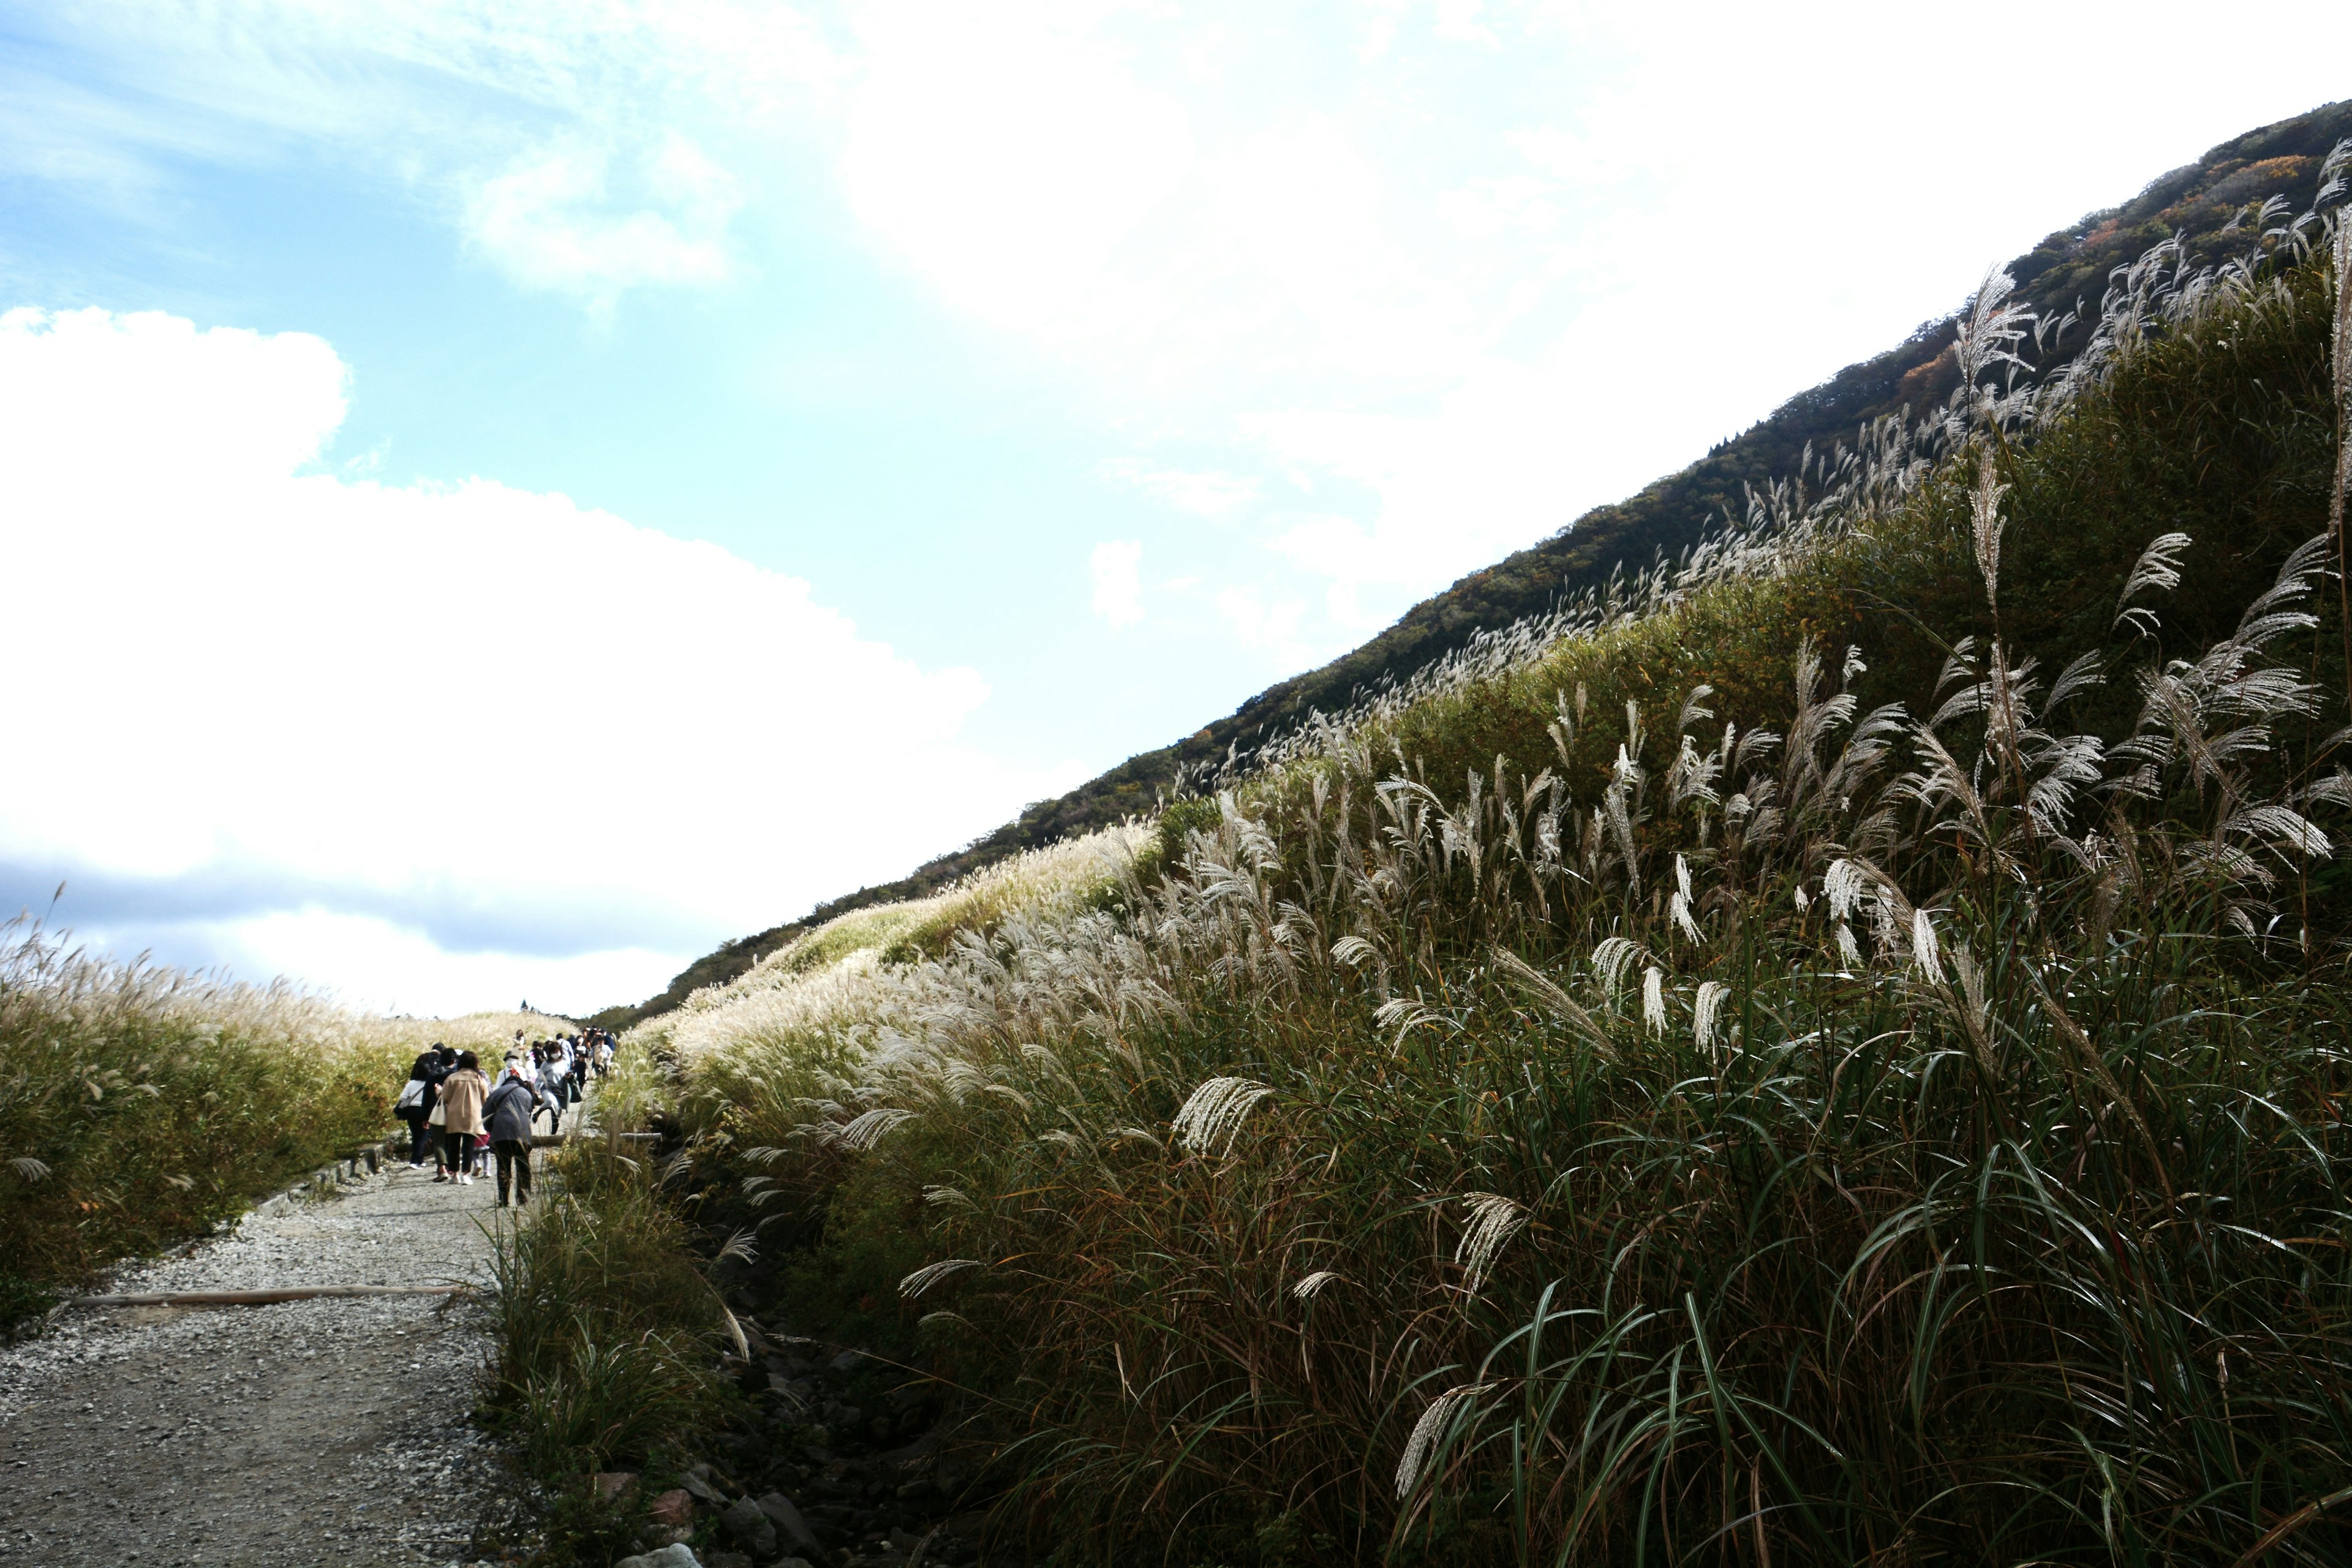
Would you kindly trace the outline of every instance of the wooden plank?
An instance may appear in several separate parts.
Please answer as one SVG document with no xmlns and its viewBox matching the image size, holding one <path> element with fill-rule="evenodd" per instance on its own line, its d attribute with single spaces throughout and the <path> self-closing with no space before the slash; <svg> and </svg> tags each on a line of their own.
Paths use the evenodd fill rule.
<svg viewBox="0 0 2352 1568">
<path fill-rule="evenodd" d="M 432 1295 L 446 1295 L 473 1290 L 472 1285 L 452 1284 L 423 1286 L 377 1286 L 357 1285 L 300 1287 L 250 1290 L 142 1292 L 69 1298 L 60 1305 L 75 1308 L 100 1308 L 142 1306 L 261 1305 L 311 1299 Z"/>
</svg>

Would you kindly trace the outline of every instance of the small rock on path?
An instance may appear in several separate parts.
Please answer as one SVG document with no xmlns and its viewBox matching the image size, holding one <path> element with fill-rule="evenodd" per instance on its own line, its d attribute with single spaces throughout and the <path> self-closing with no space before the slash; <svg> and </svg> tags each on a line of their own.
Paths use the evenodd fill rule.
<svg viewBox="0 0 2352 1568">
<path fill-rule="evenodd" d="M 164 1565 L 412 1568 L 465 1561 L 478 1526 L 511 1516 L 515 1482 L 468 1418 L 489 1342 L 488 1308 L 467 1298 L 396 1297 L 303 1300 L 262 1307 L 69 1310 L 47 1334 L 0 1353 L 0 1568 L 161 1568 Z M 342 1196 L 269 1216 L 248 1213 L 232 1233 L 118 1272 L 107 1288 L 119 1292 L 266 1288 L 283 1285 L 489 1283 L 492 1231 L 515 1213 L 496 1209 L 494 1183 L 457 1186 L 397 1163 Z"/>
</svg>

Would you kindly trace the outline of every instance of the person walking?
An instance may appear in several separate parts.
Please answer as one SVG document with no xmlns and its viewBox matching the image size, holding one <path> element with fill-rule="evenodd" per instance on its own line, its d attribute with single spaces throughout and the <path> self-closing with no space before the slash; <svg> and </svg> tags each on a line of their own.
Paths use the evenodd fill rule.
<svg viewBox="0 0 2352 1568">
<path fill-rule="evenodd" d="M 484 1106 L 497 1163 L 498 1205 L 509 1206 L 510 1184 L 517 1205 L 529 1204 L 531 1182 L 531 1127 L 540 1095 L 518 1055 L 509 1056 L 499 1081 L 485 1100 Z"/>
<path fill-rule="evenodd" d="M 566 1102 L 565 1092 L 566 1081 L 560 1069 L 559 1061 L 551 1049 L 539 1068 L 539 1086 L 542 1091 L 544 1107 L 551 1116 L 551 1134 L 560 1136 L 562 1118 Z"/>
<path fill-rule="evenodd" d="M 456 1068 L 440 1085 L 440 1103 L 444 1115 L 444 1156 L 434 1180 L 472 1184 L 467 1163 L 475 1140 L 483 1131 L 481 1107 L 489 1087 L 474 1052 L 467 1051 L 458 1055 Z"/>
<path fill-rule="evenodd" d="M 412 1169 L 422 1169 L 430 1132 L 430 1120 L 441 1079 L 446 1074 L 439 1060 L 437 1047 L 419 1054 L 394 1105 L 394 1115 L 409 1125 L 411 1144 L 409 1163 Z"/>
</svg>

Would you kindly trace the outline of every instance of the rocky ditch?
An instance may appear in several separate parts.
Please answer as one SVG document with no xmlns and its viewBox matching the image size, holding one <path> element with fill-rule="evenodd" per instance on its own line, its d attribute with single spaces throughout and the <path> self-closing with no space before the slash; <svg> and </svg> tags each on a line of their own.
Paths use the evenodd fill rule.
<svg viewBox="0 0 2352 1568">
<path fill-rule="evenodd" d="M 748 1404 L 744 1421 L 709 1440 L 709 1457 L 688 1468 L 676 1488 L 643 1500 L 651 1521 L 637 1542 L 649 1553 L 690 1542 L 703 1568 L 961 1568 L 980 1559 L 985 1513 L 974 1505 L 975 1468 L 956 1443 L 967 1421 L 959 1403 L 930 1380 L 861 1352 L 761 1329 L 755 1320 L 741 1321 L 752 1357 L 737 1371 Z M 596 1483 L 609 1493 L 637 1489 L 635 1475 L 606 1475 Z"/>
</svg>

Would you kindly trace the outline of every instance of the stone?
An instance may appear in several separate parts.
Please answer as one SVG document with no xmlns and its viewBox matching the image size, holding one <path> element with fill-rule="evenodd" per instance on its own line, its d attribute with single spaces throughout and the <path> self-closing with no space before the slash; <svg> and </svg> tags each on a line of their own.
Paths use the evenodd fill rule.
<svg viewBox="0 0 2352 1568">
<path fill-rule="evenodd" d="M 719 1552 L 709 1554 L 704 1561 L 704 1568 L 754 1568 L 754 1558 L 751 1555 L 740 1552 Z"/>
<path fill-rule="evenodd" d="M 638 1478 L 635 1472 L 596 1472 L 592 1477 L 593 1489 L 600 1497 L 609 1500 L 616 1497 L 635 1484 Z"/>
<path fill-rule="evenodd" d="M 777 1527 L 755 1501 L 746 1499 L 736 1501 L 721 1514 L 720 1522 L 730 1537 L 738 1542 L 751 1547 L 756 1555 L 763 1558 L 773 1555 L 777 1546 Z"/>
<path fill-rule="evenodd" d="M 786 1542 L 795 1548 L 812 1550 L 822 1555 L 822 1544 L 809 1523 L 790 1498 L 779 1491 L 772 1491 L 758 1499 L 755 1506 L 765 1518 L 772 1521 Z"/>
<path fill-rule="evenodd" d="M 675 1542 L 655 1552 L 625 1558 L 614 1564 L 614 1568 L 704 1568 L 690 1548 L 684 1543 Z"/>
<path fill-rule="evenodd" d="M 797 1556 L 787 1556 L 776 1562 L 771 1568 L 815 1568 L 807 1559 Z"/>
<path fill-rule="evenodd" d="M 838 1373 L 847 1373 L 855 1371 L 867 1358 L 861 1352 L 855 1350 L 848 1350 L 833 1358 L 829 1364 L 830 1370 Z"/>
<path fill-rule="evenodd" d="M 690 1527 L 693 1517 L 693 1496 L 684 1489 L 673 1489 L 654 1499 L 648 1510 L 649 1516 L 656 1524 L 675 1528 Z"/>
<path fill-rule="evenodd" d="M 696 1465 L 681 1477 L 681 1486 L 697 1499 L 716 1507 L 724 1507 L 729 1500 L 725 1492 L 717 1486 L 708 1467 Z"/>
</svg>

